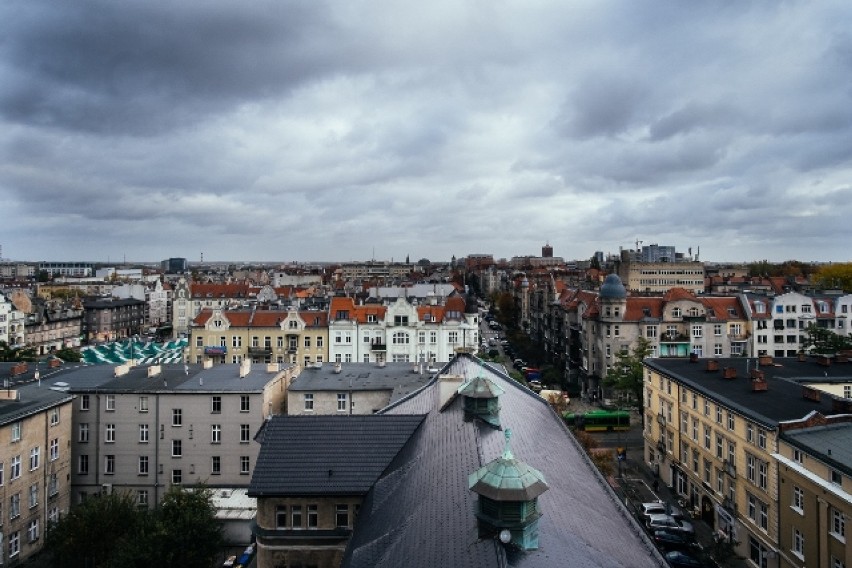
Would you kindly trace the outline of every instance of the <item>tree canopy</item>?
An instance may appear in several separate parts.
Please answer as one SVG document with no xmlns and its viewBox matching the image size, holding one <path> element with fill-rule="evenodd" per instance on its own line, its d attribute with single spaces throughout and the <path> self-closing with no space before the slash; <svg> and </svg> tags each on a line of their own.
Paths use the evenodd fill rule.
<svg viewBox="0 0 852 568">
<path fill-rule="evenodd" d="M 852 349 L 852 335 L 840 335 L 829 329 L 818 327 L 812 324 L 806 329 L 803 344 L 803 349 L 808 353 L 820 355 L 826 355 L 835 354 L 841 351 Z"/>
<path fill-rule="evenodd" d="M 841 289 L 846 293 L 852 292 L 852 263 L 834 263 L 821 266 L 813 276 L 813 283 L 819 287 L 825 289 Z"/>
<path fill-rule="evenodd" d="M 181 566 L 191 568 L 209 568 L 223 547 L 222 524 L 216 519 L 210 490 L 206 488 L 185 489 L 174 486 L 169 489 L 157 509 L 139 508 L 131 493 L 116 493 L 91 497 L 73 508 L 57 523 L 49 527 L 45 539 L 45 553 L 51 556 L 51 565 L 60 568 L 128 568 L 156 566 Z"/>
<path fill-rule="evenodd" d="M 621 352 L 617 353 L 614 364 L 610 367 L 604 380 L 604 385 L 613 389 L 631 394 L 637 402 L 641 411 L 643 403 L 643 379 L 644 375 L 642 362 L 651 352 L 650 342 L 645 337 L 640 337 L 632 351 Z"/>
<path fill-rule="evenodd" d="M 31 362 L 36 360 L 37 356 L 35 348 L 29 347 L 12 347 L 5 341 L 0 341 L 0 361 L 5 362 L 15 362 L 24 361 Z"/>
</svg>

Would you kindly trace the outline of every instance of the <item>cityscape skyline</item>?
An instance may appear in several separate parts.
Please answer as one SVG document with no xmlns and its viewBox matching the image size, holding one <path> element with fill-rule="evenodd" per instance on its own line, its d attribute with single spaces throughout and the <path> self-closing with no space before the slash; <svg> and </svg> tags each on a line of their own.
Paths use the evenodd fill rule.
<svg viewBox="0 0 852 568">
<path fill-rule="evenodd" d="M 4 258 L 62 261 L 98 256 L 96 262 L 141 262 L 174 256 L 218 262 L 241 257 L 300 262 L 344 262 L 371 259 L 445 259 L 473 252 L 493 253 L 496 259 L 535 253 L 547 241 L 563 259 L 587 259 L 596 251 L 615 253 L 641 240 L 701 251 L 701 259 L 721 262 L 848 261 L 852 211 L 852 8 L 845 2 L 698 5 L 614 1 L 467 3 L 300 3 L 265 0 L 246 5 L 223 2 L 69 3 L 11 1 L 0 6 L 0 16 L 12 23 L 0 48 L 0 237 Z"/>
</svg>

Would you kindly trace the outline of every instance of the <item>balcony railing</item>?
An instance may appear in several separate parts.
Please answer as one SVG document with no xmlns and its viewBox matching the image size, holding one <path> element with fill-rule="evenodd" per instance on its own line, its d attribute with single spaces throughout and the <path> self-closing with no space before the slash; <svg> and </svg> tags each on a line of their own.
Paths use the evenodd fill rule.
<svg viewBox="0 0 852 568">
<path fill-rule="evenodd" d="M 385 342 L 372 342 L 370 345 L 370 349 L 373 351 L 379 352 L 383 352 L 387 350 L 387 346 Z"/>
</svg>

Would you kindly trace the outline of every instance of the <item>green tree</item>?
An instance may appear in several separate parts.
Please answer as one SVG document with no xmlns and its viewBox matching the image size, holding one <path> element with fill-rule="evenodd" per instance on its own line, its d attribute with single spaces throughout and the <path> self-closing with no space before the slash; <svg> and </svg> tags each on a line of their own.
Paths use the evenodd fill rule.
<svg viewBox="0 0 852 568">
<path fill-rule="evenodd" d="M 72 348 L 65 347 L 58 350 L 53 353 L 56 357 L 66 362 L 79 362 L 81 358 L 80 353 Z"/>
<path fill-rule="evenodd" d="M 644 375 L 642 362 L 651 352 L 650 342 L 645 337 L 640 337 L 632 351 L 616 353 L 616 362 L 609 368 L 603 384 L 618 391 L 630 393 L 639 406 L 641 416 L 643 408 L 643 379 Z"/>
<path fill-rule="evenodd" d="M 852 335 L 843 336 L 836 333 L 829 329 L 810 324 L 805 331 L 805 336 L 803 342 L 803 349 L 810 354 L 826 355 L 834 354 L 840 351 L 852 349 Z"/>
<path fill-rule="evenodd" d="M 36 360 L 37 354 L 35 348 L 31 347 L 12 347 L 5 341 L 0 341 L 0 361 L 5 362 L 17 362 L 22 361 L 31 362 Z"/>
<path fill-rule="evenodd" d="M 212 566 L 214 557 L 220 552 L 224 544 L 221 524 L 215 517 L 216 510 L 211 501 L 212 491 L 205 487 L 188 490 L 174 486 L 166 493 L 158 510 L 158 520 L 161 530 L 162 539 L 159 544 L 163 545 L 161 565 L 180 566 L 186 568 L 208 568 Z"/>
</svg>

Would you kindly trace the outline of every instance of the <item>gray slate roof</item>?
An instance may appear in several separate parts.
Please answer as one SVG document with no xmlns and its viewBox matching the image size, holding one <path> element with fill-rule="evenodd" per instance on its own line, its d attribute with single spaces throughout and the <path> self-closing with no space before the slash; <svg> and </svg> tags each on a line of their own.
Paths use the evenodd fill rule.
<svg viewBox="0 0 852 568">
<path fill-rule="evenodd" d="M 495 369 L 465 354 L 451 361 L 441 372 L 473 378 L 482 373 L 506 391 L 500 398 L 502 427 L 512 429 L 512 452 L 517 459 L 542 472 L 551 488 L 540 496 L 539 550 L 523 552 L 506 548 L 494 539 L 479 539 L 474 509 L 476 494 L 468 489 L 468 475 L 502 454 L 505 442 L 504 433 L 478 420 L 466 420 L 460 395 L 439 412 L 439 390 L 437 380 L 381 413 L 388 415 L 428 414 L 422 425 L 366 496 L 342 565 L 347 568 L 432 568 L 436 566 L 459 568 L 491 568 L 497 566 L 544 568 L 567 565 L 576 568 L 666 566 L 664 560 L 586 456 L 559 416 L 539 397 Z"/>
<path fill-rule="evenodd" d="M 852 364 L 837 364 L 830 367 L 820 367 L 812 360 L 801 362 L 794 358 L 776 358 L 772 365 L 760 366 L 769 388 L 762 392 L 752 392 L 749 371 L 757 366 L 756 359 L 736 358 L 718 359 L 720 371 L 706 372 L 706 359 L 701 359 L 695 364 L 684 358 L 646 359 L 645 365 L 681 382 L 703 395 L 716 400 L 722 405 L 770 428 L 777 428 L 779 422 L 802 419 L 813 410 L 828 415 L 833 414 L 831 397 L 824 393 L 819 402 L 803 398 L 803 383 L 813 382 L 852 381 Z M 737 379 L 722 379 L 722 370 L 725 366 L 737 369 Z"/>
<path fill-rule="evenodd" d="M 782 437 L 794 445 L 817 457 L 834 468 L 849 475 L 852 470 L 852 431 L 852 423 L 845 422 L 801 429 L 789 430 L 783 433 Z"/>
<path fill-rule="evenodd" d="M 30 363 L 28 372 L 11 379 L 7 378 L 14 363 L 0 363 L 0 376 L 4 377 L 4 382 L 8 389 L 17 391 L 18 395 L 17 400 L 0 400 L 0 425 L 10 424 L 26 417 L 64 403 L 74 398 L 68 392 L 52 389 L 50 380 L 37 381 L 34 376 L 34 371 L 38 368 L 34 363 Z M 39 372 L 44 376 L 47 370 L 43 367 Z"/>
<path fill-rule="evenodd" d="M 349 416 L 327 415 L 285 416 L 278 415 L 271 418 L 265 427 L 261 449 L 253 473 L 248 493 L 251 497 L 313 495 L 362 495 L 366 493 L 422 422 L 423 415 L 353 415 Z"/>
<path fill-rule="evenodd" d="M 413 363 L 386 363 L 382 368 L 374 363 L 342 363 L 340 373 L 335 372 L 335 364 L 324 364 L 319 368 L 312 366 L 304 368 L 291 383 L 288 392 L 334 392 L 357 391 L 391 391 L 391 403 L 417 390 L 429 381 L 432 375 L 425 366 L 422 372 L 413 372 Z"/>
</svg>

